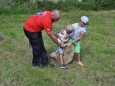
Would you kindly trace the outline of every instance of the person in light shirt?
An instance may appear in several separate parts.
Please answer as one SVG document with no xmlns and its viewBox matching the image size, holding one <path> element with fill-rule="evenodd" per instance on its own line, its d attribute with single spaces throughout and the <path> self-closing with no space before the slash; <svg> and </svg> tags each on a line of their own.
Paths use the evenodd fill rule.
<svg viewBox="0 0 115 86">
<path fill-rule="evenodd" d="M 82 37 L 83 39 L 83 37 L 86 32 L 86 25 L 88 25 L 89 19 L 87 16 L 83 16 L 79 19 L 81 20 L 77 23 L 72 24 L 72 25 L 74 29 L 74 30 L 70 36 L 69 41 L 70 42 L 74 45 L 74 52 L 77 53 L 77 57 L 76 55 L 77 59 L 77 63 L 79 66 L 83 66 L 84 65 L 81 61 L 80 56 L 80 41 Z"/>
</svg>

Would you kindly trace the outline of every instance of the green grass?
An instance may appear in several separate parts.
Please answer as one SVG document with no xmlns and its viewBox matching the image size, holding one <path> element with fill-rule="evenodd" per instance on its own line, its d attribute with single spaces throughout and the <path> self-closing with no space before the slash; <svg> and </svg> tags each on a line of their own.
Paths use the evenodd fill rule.
<svg viewBox="0 0 115 86">
<path fill-rule="evenodd" d="M 82 39 L 81 44 L 81 57 L 83 62 L 85 66 L 81 69 L 76 65 L 76 57 L 74 57 L 74 59 L 73 63 L 69 64 L 69 69 L 65 70 L 60 69 L 57 65 L 53 68 L 48 67 L 43 69 L 39 68 L 32 67 L 31 64 L 32 56 L 31 49 L 28 44 L 28 41 L 23 32 L 23 24 L 25 21 L 30 15 L 0 15 L 0 35 L 5 39 L 1 41 L 0 42 L 0 86 L 114 86 L 115 82 L 115 15 L 115 11 L 79 11 L 73 12 L 75 11 L 71 11 L 69 12 L 62 12 L 62 16 L 60 20 L 57 22 L 53 24 L 54 29 L 56 32 L 60 32 L 62 28 L 66 27 L 67 24 L 71 24 L 77 22 L 82 15 L 87 15 L 90 20 L 88 28 L 87 26 L 87 31 L 86 36 Z M 54 49 L 55 45 L 47 35 L 43 30 L 43 32 L 44 42 L 49 55 Z"/>
</svg>

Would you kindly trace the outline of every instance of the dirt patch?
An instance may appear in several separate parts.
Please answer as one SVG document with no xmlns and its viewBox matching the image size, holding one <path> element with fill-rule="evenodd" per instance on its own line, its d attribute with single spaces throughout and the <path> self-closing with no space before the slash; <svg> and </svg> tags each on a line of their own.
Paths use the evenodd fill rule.
<svg viewBox="0 0 115 86">
<path fill-rule="evenodd" d="M 0 41 L 3 41 L 4 39 L 1 35 L 0 37 Z"/>
</svg>

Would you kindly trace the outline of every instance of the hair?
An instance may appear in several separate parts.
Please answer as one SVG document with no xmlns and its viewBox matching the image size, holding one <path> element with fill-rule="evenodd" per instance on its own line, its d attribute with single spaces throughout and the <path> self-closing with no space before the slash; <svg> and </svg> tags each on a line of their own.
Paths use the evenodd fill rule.
<svg viewBox="0 0 115 86">
<path fill-rule="evenodd" d="M 73 30 L 73 27 L 70 23 L 68 26 L 67 24 L 66 30 Z"/>
</svg>

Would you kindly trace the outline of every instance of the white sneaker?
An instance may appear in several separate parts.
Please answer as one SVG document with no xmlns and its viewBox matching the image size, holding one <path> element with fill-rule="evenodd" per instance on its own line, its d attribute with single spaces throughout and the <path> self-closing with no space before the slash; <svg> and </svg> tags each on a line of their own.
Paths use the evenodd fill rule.
<svg viewBox="0 0 115 86">
<path fill-rule="evenodd" d="M 66 68 L 65 64 L 61 64 L 60 67 L 61 69 L 65 69 Z"/>
</svg>

